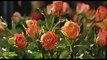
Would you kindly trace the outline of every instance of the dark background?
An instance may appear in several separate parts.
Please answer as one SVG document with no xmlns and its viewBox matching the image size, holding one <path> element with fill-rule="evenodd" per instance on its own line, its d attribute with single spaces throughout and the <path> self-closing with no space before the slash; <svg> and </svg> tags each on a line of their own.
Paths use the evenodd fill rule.
<svg viewBox="0 0 107 60">
<path fill-rule="evenodd" d="M 4 19 L 5 20 L 8 22 L 8 28 L 11 29 L 11 18 L 12 14 L 16 11 L 19 11 L 23 17 L 24 13 L 27 17 L 29 15 L 32 10 L 31 3 L 31 1 L 22 1 L 22 5 L 20 6 L 18 5 L 18 1 L 0 1 L 0 17 L 1 15 Z M 75 10 L 76 8 L 76 4 L 79 2 L 83 2 L 89 4 L 92 9 L 96 9 L 98 6 L 102 5 L 107 7 L 107 1 L 66 1 L 64 2 L 68 2 L 71 8 Z M 52 1 L 44 1 L 44 5 L 40 7 L 42 8 L 46 8 L 46 4 L 47 5 L 52 3 Z"/>
</svg>

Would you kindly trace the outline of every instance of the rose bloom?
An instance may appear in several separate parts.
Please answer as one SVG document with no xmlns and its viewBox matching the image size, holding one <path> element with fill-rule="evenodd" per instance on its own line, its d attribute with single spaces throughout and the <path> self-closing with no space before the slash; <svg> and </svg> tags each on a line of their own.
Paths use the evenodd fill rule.
<svg viewBox="0 0 107 60">
<path fill-rule="evenodd" d="M 27 20 L 26 23 L 28 27 L 32 29 L 33 28 L 36 26 L 38 26 L 38 22 L 37 21 L 33 19 L 34 20 Z"/>
<path fill-rule="evenodd" d="M 20 18 L 22 18 L 21 14 L 20 13 L 16 11 L 15 14 L 14 12 L 11 18 L 11 20 L 15 22 Z"/>
<path fill-rule="evenodd" d="M 99 6 L 96 11 L 95 13 L 95 17 L 97 21 L 102 20 L 106 17 L 107 17 L 107 8 L 103 6 Z"/>
<path fill-rule="evenodd" d="M 91 7 L 87 4 L 83 3 L 78 3 L 76 7 L 76 11 L 78 15 L 79 14 L 83 12 L 86 13 L 90 8 Z"/>
<path fill-rule="evenodd" d="M 47 8 L 47 13 L 49 14 L 53 14 L 59 16 L 63 13 L 61 12 L 65 12 L 69 11 L 70 7 L 68 3 L 67 2 L 57 1 L 53 1 L 53 3 L 48 5 Z"/>
<path fill-rule="evenodd" d="M 103 46 L 107 45 L 107 29 L 100 29 L 98 35 L 96 39 L 96 43 L 100 42 L 98 43 L 102 44 L 100 45 Z"/>
<path fill-rule="evenodd" d="M 54 49 L 55 48 L 55 44 L 56 44 L 58 40 L 58 36 L 53 32 L 51 31 L 49 31 L 45 33 L 41 36 L 41 43 L 44 48 L 48 50 Z"/>
<path fill-rule="evenodd" d="M 27 29 L 26 27 L 26 33 L 29 34 L 33 39 L 35 36 L 36 35 L 40 32 L 40 27 L 37 22 L 36 20 L 27 20 L 26 23 L 28 27 Z"/>
<path fill-rule="evenodd" d="M 36 12 L 31 12 L 29 17 L 31 17 L 33 19 L 37 20 L 42 19 L 42 15 L 40 13 Z"/>
<path fill-rule="evenodd" d="M 63 2 L 61 1 L 53 1 L 53 3 L 48 5 L 47 8 L 48 15 L 49 14 L 53 14 L 59 16 L 61 15 L 63 8 L 62 9 L 63 5 Z"/>
<path fill-rule="evenodd" d="M 27 43 L 26 42 L 26 37 L 22 34 L 15 34 L 14 39 L 14 43 L 17 49 L 18 48 L 22 48 L 26 47 Z"/>
<path fill-rule="evenodd" d="M 71 21 L 67 21 L 61 29 L 62 32 L 70 39 L 76 39 L 76 38 L 79 34 L 79 28 L 78 24 Z"/>
<path fill-rule="evenodd" d="M 96 25 L 102 29 L 107 29 L 107 16 L 102 22 L 96 23 Z"/>
</svg>

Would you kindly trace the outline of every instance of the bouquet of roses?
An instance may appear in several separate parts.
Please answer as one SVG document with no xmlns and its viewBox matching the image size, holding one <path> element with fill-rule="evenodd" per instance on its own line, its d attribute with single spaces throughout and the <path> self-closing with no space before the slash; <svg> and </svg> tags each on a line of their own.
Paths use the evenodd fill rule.
<svg viewBox="0 0 107 60">
<path fill-rule="evenodd" d="M 87 4 L 83 3 L 78 3 L 76 7 L 75 11 L 72 10 L 67 2 L 59 1 L 53 1 L 53 3 L 48 5 L 46 8 L 47 9 L 41 9 L 39 8 L 37 9 L 38 13 L 33 13 L 33 11 L 29 17 L 22 17 L 22 16 L 12 19 L 12 28 L 10 31 L 7 27 L 7 24 L 3 18 L 1 16 L 0 25 L 0 59 L 14 59 L 18 58 L 21 59 L 25 58 L 32 59 L 32 58 L 37 59 L 51 59 L 55 58 L 62 59 L 70 59 L 68 58 L 77 59 L 97 59 L 106 58 L 106 54 L 107 38 L 107 8 L 103 6 L 99 6 L 96 10 L 92 9 L 89 8 L 91 7 Z M 75 17 L 71 18 L 70 13 L 73 14 L 71 13 L 75 12 L 74 16 Z"/>
</svg>

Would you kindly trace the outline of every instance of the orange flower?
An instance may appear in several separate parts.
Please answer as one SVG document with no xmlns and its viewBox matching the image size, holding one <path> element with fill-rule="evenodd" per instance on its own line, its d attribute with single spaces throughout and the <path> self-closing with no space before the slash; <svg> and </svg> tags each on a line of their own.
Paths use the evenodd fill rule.
<svg viewBox="0 0 107 60">
<path fill-rule="evenodd" d="M 38 25 L 36 20 L 27 20 L 26 23 L 29 28 L 33 28 Z"/>
<path fill-rule="evenodd" d="M 16 48 L 22 48 L 26 47 L 27 43 L 26 42 L 26 37 L 22 34 L 15 34 L 14 41 Z"/>
<path fill-rule="evenodd" d="M 103 46 L 107 45 L 107 29 L 100 29 L 96 40 L 96 43 L 100 42 L 101 46 Z"/>
<path fill-rule="evenodd" d="M 61 29 L 62 32 L 70 39 L 75 39 L 79 34 L 79 28 L 78 24 L 71 21 L 67 21 Z"/>
<path fill-rule="evenodd" d="M 78 3 L 76 8 L 76 12 L 79 14 L 83 12 L 86 13 L 90 8 L 91 7 L 87 4 L 83 3 Z"/>
<path fill-rule="evenodd" d="M 58 36 L 53 32 L 52 31 L 48 31 L 48 32 L 42 35 L 41 39 L 41 43 L 45 49 L 46 49 L 50 50 L 55 48 L 55 44 L 56 44 L 58 40 Z"/>
<path fill-rule="evenodd" d="M 106 7 L 103 6 L 99 6 L 96 11 L 95 16 L 95 17 L 97 21 L 102 20 L 107 16 L 107 11 Z"/>
<path fill-rule="evenodd" d="M 31 18 L 37 20 L 42 19 L 42 15 L 40 13 L 36 12 L 31 12 L 30 15 Z"/>
<path fill-rule="evenodd" d="M 96 25 L 102 29 L 107 29 L 107 16 L 102 22 L 96 23 Z"/>
<path fill-rule="evenodd" d="M 37 22 L 36 20 L 29 20 L 27 21 L 26 22 L 26 23 L 28 27 L 27 29 L 26 27 L 26 31 L 32 38 L 36 37 L 34 36 L 40 32 L 40 27 Z"/>
</svg>

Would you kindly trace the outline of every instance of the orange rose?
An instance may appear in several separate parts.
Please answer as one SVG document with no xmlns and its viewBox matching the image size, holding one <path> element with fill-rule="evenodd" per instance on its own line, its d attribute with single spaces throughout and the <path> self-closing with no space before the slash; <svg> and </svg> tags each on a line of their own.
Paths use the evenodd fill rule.
<svg viewBox="0 0 107 60">
<path fill-rule="evenodd" d="M 27 20 L 26 23 L 29 28 L 33 28 L 38 25 L 36 20 Z"/>
<path fill-rule="evenodd" d="M 86 13 L 90 8 L 91 7 L 87 4 L 83 3 L 78 3 L 76 7 L 76 12 L 79 14 L 83 12 Z"/>
<path fill-rule="evenodd" d="M 107 45 L 107 29 L 100 29 L 96 40 L 96 43 L 101 42 L 99 43 L 103 46 Z"/>
<path fill-rule="evenodd" d="M 14 39 L 14 43 L 17 49 L 18 48 L 22 48 L 26 47 L 27 43 L 26 42 L 26 37 L 22 34 L 15 34 Z"/>
<path fill-rule="evenodd" d="M 78 24 L 71 21 L 67 21 L 61 29 L 62 33 L 63 31 L 67 37 L 71 39 L 75 39 L 79 34 L 79 28 Z"/>
<path fill-rule="evenodd" d="M 106 7 L 103 6 L 99 6 L 96 11 L 95 16 L 95 17 L 97 21 L 102 20 L 107 16 L 107 11 Z"/>
<path fill-rule="evenodd" d="M 28 27 L 27 29 L 26 27 L 26 31 L 32 38 L 36 37 L 34 36 L 40 32 L 40 27 L 37 22 L 36 20 L 29 20 L 27 21 L 26 22 L 26 23 Z"/>
<path fill-rule="evenodd" d="M 52 31 L 48 31 L 48 32 L 42 35 L 41 39 L 41 43 L 45 49 L 46 49 L 50 50 L 55 48 L 55 44 L 56 44 L 58 40 L 58 36 L 53 32 Z"/>
</svg>

